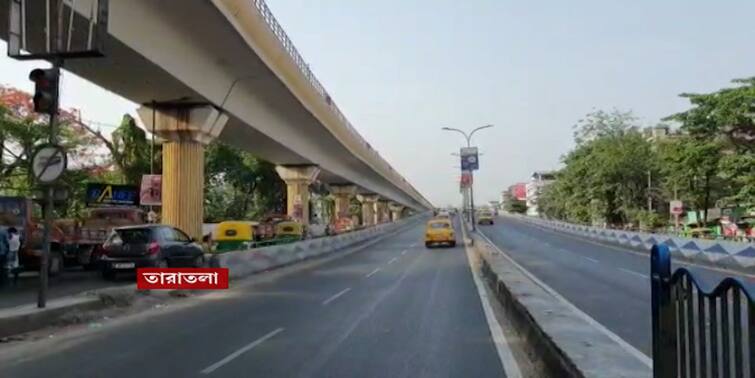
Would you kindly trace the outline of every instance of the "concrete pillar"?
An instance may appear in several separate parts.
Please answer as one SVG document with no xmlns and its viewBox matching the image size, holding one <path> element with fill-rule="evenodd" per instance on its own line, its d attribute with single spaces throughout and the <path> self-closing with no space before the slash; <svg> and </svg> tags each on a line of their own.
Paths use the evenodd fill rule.
<svg viewBox="0 0 755 378">
<path fill-rule="evenodd" d="M 309 185 L 317 179 L 320 169 L 315 166 L 277 166 L 276 170 L 281 179 L 286 183 L 287 191 L 287 214 L 293 219 L 308 226 L 310 217 L 309 210 L 310 194 L 309 189 Z"/>
<path fill-rule="evenodd" d="M 375 210 L 377 201 L 379 197 L 376 195 L 358 195 L 357 198 L 362 204 L 362 226 L 371 226 L 376 224 L 376 214 Z"/>
<path fill-rule="evenodd" d="M 376 223 L 384 223 L 388 222 L 388 201 L 386 200 L 380 199 L 376 204 Z"/>
<path fill-rule="evenodd" d="M 395 222 L 401 219 L 403 210 L 404 210 L 404 206 L 401 205 L 397 203 L 392 202 L 389 207 L 391 212 L 391 222 Z"/>
<path fill-rule="evenodd" d="M 152 131 L 163 140 L 162 197 L 161 223 L 177 227 L 196 239 L 201 240 L 202 234 L 204 195 L 204 147 L 218 136 L 228 120 L 227 116 L 211 105 L 183 104 L 158 104 L 156 109 L 144 106 L 138 109 L 138 114 L 148 131 Z"/>
<path fill-rule="evenodd" d="M 343 218 L 348 218 L 350 215 L 350 207 L 352 198 L 356 195 L 357 187 L 354 185 L 330 185 L 330 192 L 335 200 L 335 215 L 336 219 Z"/>
</svg>

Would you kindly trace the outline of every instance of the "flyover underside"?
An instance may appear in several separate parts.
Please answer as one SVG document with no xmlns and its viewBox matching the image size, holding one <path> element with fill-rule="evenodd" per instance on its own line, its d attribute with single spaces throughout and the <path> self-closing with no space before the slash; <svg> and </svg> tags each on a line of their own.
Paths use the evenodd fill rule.
<svg viewBox="0 0 755 378">
<path fill-rule="evenodd" d="M 244 149 L 276 164 L 288 165 L 315 164 L 323 170 L 322 180 L 328 183 L 352 183 L 412 208 L 421 208 L 425 205 L 400 189 L 346 149 L 291 93 L 248 46 L 211 2 L 199 0 L 183 0 L 180 7 L 167 0 L 110 1 L 109 39 L 106 44 L 106 56 L 102 58 L 65 61 L 65 69 L 136 103 L 145 104 L 154 101 L 193 101 L 210 103 L 225 110 L 231 117 L 220 137 L 220 141 Z M 8 3 L 3 1 L 0 5 L 0 28 L 3 39 L 7 40 Z"/>
</svg>

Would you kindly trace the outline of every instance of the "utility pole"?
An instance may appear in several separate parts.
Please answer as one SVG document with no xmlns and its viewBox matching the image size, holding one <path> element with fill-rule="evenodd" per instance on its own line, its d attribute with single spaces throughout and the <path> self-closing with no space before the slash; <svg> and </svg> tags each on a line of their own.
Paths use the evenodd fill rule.
<svg viewBox="0 0 755 378">
<path fill-rule="evenodd" d="M 648 177 L 647 190 L 648 191 L 647 198 L 648 211 L 652 211 L 652 200 L 651 187 L 652 183 L 651 178 L 651 171 L 648 171 L 647 174 Z"/>
<path fill-rule="evenodd" d="M 470 208 L 470 215 L 472 227 L 472 231 L 476 231 L 475 218 L 474 193 L 473 189 L 474 183 L 474 179 L 473 170 L 469 170 L 470 178 L 471 181 L 468 190 L 469 190 Z M 475 128 L 468 134 L 462 130 L 454 128 L 444 127 L 443 126 L 442 130 L 447 131 L 453 131 L 461 133 L 465 137 L 467 144 L 467 148 L 471 147 L 471 139 L 475 132 L 487 128 L 493 127 L 494 126 L 489 124 Z"/>
</svg>

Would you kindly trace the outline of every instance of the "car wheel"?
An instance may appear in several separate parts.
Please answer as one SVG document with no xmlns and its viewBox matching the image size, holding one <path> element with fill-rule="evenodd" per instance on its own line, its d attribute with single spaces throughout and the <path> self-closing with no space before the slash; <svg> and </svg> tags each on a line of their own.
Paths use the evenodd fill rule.
<svg viewBox="0 0 755 378">
<path fill-rule="evenodd" d="M 103 279 L 110 281 L 115 281 L 117 277 L 117 272 L 111 269 L 103 269 L 102 271 L 102 275 Z"/>
<path fill-rule="evenodd" d="M 48 263 L 48 276 L 53 277 L 60 275 L 63 269 L 64 264 L 63 259 L 63 255 L 58 252 L 51 252 Z"/>
<path fill-rule="evenodd" d="M 427 248 L 431 248 L 432 244 L 428 242 L 425 242 L 425 247 Z"/>
<path fill-rule="evenodd" d="M 456 242 L 455 241 L 451 241 L 453 242 L 450 242 L 450 247 L 453 248 L 456 246 Z"/>
</svg>

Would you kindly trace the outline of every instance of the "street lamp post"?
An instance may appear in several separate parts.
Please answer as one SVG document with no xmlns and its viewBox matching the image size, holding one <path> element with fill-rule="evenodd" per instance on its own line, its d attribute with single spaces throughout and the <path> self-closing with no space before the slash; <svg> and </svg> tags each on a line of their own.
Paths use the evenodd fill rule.
<svg viewBox="0 0 755 378">
<path fill-rule="evenodd" d="M 467 143 L 467 147 L 471 147 L 471 138 L 477 131 L 488 128 L 493 127 L 492 123 L 487 125 L 481 126 L 474 129 L 468 134 L 464 131 L 456 128 L 443 127 L 442 130 L 447 131 L 452 131 L 460 133 L 465 137 Z M 474 182 L 473 173 L 470 169 L 471 183 L 469 188 L 470 200 L 470 206 L 471 208 L 470 217 L 472 225 L 472 231 L 476 231 L 475 219 L 474 215 L 475 211 L 474 200 L 473 188 Z"/>
</svg>

